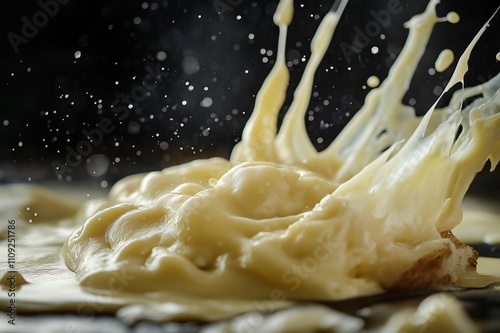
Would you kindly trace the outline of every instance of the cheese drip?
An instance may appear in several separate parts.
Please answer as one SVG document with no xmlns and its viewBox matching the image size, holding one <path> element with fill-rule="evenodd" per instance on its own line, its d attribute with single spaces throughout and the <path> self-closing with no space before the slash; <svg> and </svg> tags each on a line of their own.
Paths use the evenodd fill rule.
<svg viewBox="0 0 500 333">
<path fill-rule="evenodd" d="M 461 201 L 475 174 L 489 159 L 493 168 L 500 159 L 500 75 L 480 86 L 464 89 L 455 94 L 449 106 L 438 110 L 433 106 L 423 119 L 416 117 L 413 109 L 401 103 L 436 23 L 448 20 L 437 16 L 435 8 L 439 1 L 431 0 L 426 10 L 406 23 L 409 33 L 407 41 L 385 80 L 368 94 L 365 104 L 334 142 L 322 153 L 315 150 L 305 130 L 304 117 L 312 88 L 314 74 L 327 48 L 347 1 L 343 1 L 323 19 L 311 44 L 311 57 L 281 128 L 277 131 L 277 115 L 284 101 L 289 74 L 284 60 L 286 32 L 293 15 L 292 1 L 281 1 L 274 18 L 281 31 L 276 63 L 258 95 L 253 113 L 229 161 L 219 158 L 200 160 L 155 172 L 128 177 L 115 185 L 106 199 L 91 201 L 81 211 L 78 218 L 86 222 L 68 238 L 62 252 L 68 267 L 75 272 L 80 283 L 91 290 L 108 289 L 117 276 L 131 277 L 119 290 L 134 293 L 153 293 L 156 300 L 168 300 L 173 292 L 200 298 L 267 299 L 279 294 L 279 299 L 323 299 L 336 300 L 382 292 L 388 289 L 413 289 L 449 283 L 474 276 L 476 255 L 472 249 L 461 244 L 450 232 L 461 220 Z M 462 56 L 445 92 L 463 79 L 471 50 L 485 29 L 485 25 Z M 462 109 L 461 100 L 481 94 L 472 104 Z"/>
</svg>

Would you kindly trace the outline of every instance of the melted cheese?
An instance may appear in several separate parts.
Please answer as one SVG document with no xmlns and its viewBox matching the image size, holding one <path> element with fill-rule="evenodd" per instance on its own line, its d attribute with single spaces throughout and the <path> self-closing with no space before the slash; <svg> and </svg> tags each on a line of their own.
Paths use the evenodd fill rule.
<svg viewBox="0 0 500 333">
<path fill-rule="evenodd" d="M 435 65 L 435 67 L 436 71 L 440 72 L 444 72 L 452 63 L 454 59 L 454 52 L 448 49 L 446 49 L 441 52 L 436 60 Z"/>
<path fill-rule="evenodd" d="M 66 265 L 75 272 L 79 286 L 57 259 L 52 248 L 36 256 L 37 248 L 26 251 L 34 259 L 25 263 L 27 284 L 21 287 L 25 310 L 50 307 L 55 310 L 89 307 L 98 311 L 117 311 L 126 321 L 182 319 L 215 320 L 254 310 L 273 311 L 290 305 L 290 299 L 338 300 L 379 293 L 392 288 L 424 287 L 445 281 L 474 280 L 478 276 L 465 270 L 469 263 L 469 252 L 441 234 L 458 226 L 462 215 L 461 202 L 475 174 L 489 158 L 493 168 L 500 159 L 499 75 L 483 85 L 458 91 L 447 108 L 435 109 L 437 102 L 422 119 L 415 116 L 413 109 L 401 103 L 436 23 L 446 21 L 456 23 L 459 19 L 455 12 L 439 18 L 435 10 L 438 1 L 431 0 L 425 12 L 407 22 L 408 40 L 385 80 L 368 94 L 365 104 L 334 142 L 322 152 L 316 152 L 305 130 L 304 118 L 311 94 L 314 74 L 329 44 L 347 1 L 343 1 L 323 19 L 311 44 L 311 56 L 281 128 L 277 129 L 277 115 L 284 102 L 289 75 L 285 62 L 285 39 L 293 14 L 293 2 L 282 0 L 273 19 L 281 30 L 276 62 L 257 97 L 253 113 L 229 161 L 221 158 L 195 161 L 156 172 L 128 177 L 115 185 L 107 198 L 92 200 L 84 204 L 73 220 L 60 218 L 74 214 L 74 206 L 69 205 L 62 216 L 48 218 L 61 230 L 53 244 L 67 238 L 62 251 Z M 319 307 L 311 312 L 317 329 L 350 327 L 358 329 L 361 325 L 357 317 L 348 319 L 330 309 Z M 462 56 L 445 91 L 463 80 L 469 56 L 485 25 Z M 413 267 L 428 258 L 439 261 L 431 281 L 425 281 Z M 262 321 L 263 327 L 282 327 L 284 318 L 300 318 L 293 310 Z M 29 267 L 41 264 L 57 278 L 48 283 Z M 49 214 L 58 201 L 46 206 L 45 196 L 31 200 Z M 466 98 L 481 93 L 481 97 L 462 110 L 461 102 Z M 56 301 L 46 300 L 47 292 L 61 292 Z M 26 228 L 26 242 L 37 237 Z M 71 221 L 84 222 L 74 232 Z M 426 315 L 426 306 L 413 317 Z M 459 126 L 463 132 L 455 139 Z M 444 59 L 437 67 L 446 67 Z"/>
<path fill-rule="evenodd" d="M 430 333 L 437 332 L 476 333 L 480 331 L 478 326 L 470 319 L 460 303 L 454 297 L 447 294 L 435 294 L 423 300 L 416 310 L 409 308 L 397 311 L 389 320 L 384 328 L 384 332 Z"/>
<path fill-rule="evenodd" d="M 463 91 L 461 98 L 479 90 L 483 94 L 481 107 L 468 107 L 460 111 L 453 104 L 441 110 L 431 109 L 421 121 L 401 102 L 435 24 L 446 19 L 439 18 L 435 11 L 436 1 L 431 1 L 425 12 L 412 18 L 406 25 L 410 31 L 408 40 L 385 81 L 368 95 L 365 105 L 331 146 L 320 154 L 315 150 L 305 130 L 304 117 L 311 94 L 314 74 L 327 49 L 346 1 L 338 9 L 326 15 L 311 43 L 311 56 L 281 128 L 277 130 L 277 114 L 283 103 L 288 82 L 288 71 L 284 61 L 286 31 L 293 14 L 291 1 L 282 1 L 276 13 L 274 22 L 281 28 L 277 62 L 256 98 L 256 107 L 229 162 L 219 158 L 197 161 L 157 172 L 125 178 L 113 188 L 108 198 L 85 209 L 85 224 L 72 234 L 63 250 L 67 266 L 76 272 L 81 285 L 104 290 L 113 276 L 121 272 L 134 277 L 142 283 L 128 283 L 123 289 L 130 292 L 179 292 L 202 298 L 268 298 L 275 290 L 285 299 L 340 299 L 377 293 L 388 288 L 424 287 L 442 281 L 456 281 L 464 274 L 471 252 L 458 248 L 452 240 L 441 235 L 455 227 L 461 220 L 461 200 L 476 173 L 489 158 L 495 165 L 499 157 L 500 116 L 493 108 L 498 103 L 497 91 L 488 89 L 498 81 Z M 430 260 L 433 256 L 444 258 L 434 269 L 432 281 L 427 281 L 412 271 L 419 260 Z M 462 80 L 470 52 L 485 28 L 483 28 L 460 59 L 450 84 Z M 455 141 L 460 125 L 465 129 Z"/>
<path fill-rule="evenodd" d="M 380 85 L 380 79 L 376 76 L 370 76 L 367 81 L 367 85 L 372 88 L 374 88 Z"/>
</svg>

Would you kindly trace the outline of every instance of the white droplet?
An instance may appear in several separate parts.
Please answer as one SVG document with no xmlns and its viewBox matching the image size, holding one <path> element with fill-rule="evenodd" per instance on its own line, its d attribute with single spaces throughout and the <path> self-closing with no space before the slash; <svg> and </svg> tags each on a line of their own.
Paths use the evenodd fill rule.
<svg viewBox="0 0 500 333">
<path fill-rule="evenodd" d="M 205 97 L 200 103 L 201 106 L 204 107 L 209 107 L 213 104 L 213 100 L 209 97 Z"/>
<path fill-rule="evenodd" d="M 109 165 L 109 160 L 107 156 L 102 154 L 95 154 L 90 156 L 87 160 L 87 166 L 86 164 L 88 174 L 94 177 L 98 177 L 103 175 L 107 172 Z"/>
<path fill-rule="evenodd" d="M 182 68 L 185 73 L 189 75 L 193 74 L 199 71 L 200 69 L 199 63 L 198 59 L 192 56 L 185 56 L 182 62 Z"/>
<path fill-rule="evenodd" d="M 160 149 L 165 150 L 167 150 L 169 148 L 169 144 L 167 142 L 163 141 L 159 144 L 160 148 Z"/>
<path fill-rule="evenodd" d="M 166 52 L 163 51 L 159 51 L 156 56 L 159 61 L 162 61 L 166 59 L 167 57 L 167 56 Z"/>
<path fill-rule="evenodd" d="M 139 124 L 136 122 L 133 121 L 129 123 L 127 127 L 127 130 L 129 134 L 137 134 L 139 133 L 141 129 L 140 124 Z"/>
</svg>

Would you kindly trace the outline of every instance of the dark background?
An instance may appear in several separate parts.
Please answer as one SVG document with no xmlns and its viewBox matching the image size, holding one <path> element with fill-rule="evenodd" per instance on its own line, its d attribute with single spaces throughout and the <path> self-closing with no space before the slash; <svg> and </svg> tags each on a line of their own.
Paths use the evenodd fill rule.
<svg viewBox="0 0 500 333">
<path fill-rule="evenodd" d="M 155 170 L 194 159 L 215 156 L 227 157 L 240 136 L 245 123 L 252 111 L 255 95 L 274 62 L 278 32 L 271 19 L 278 1 L 255 1 L 233 0 L 210 1 L 106 0 L 102 1 L 66 0 L 53 9 L 52 17 L 43 22 L 41 3 L 56 3 L 55 0 L 11 1 L 2 4 L 0 32 L 0 183 L 55 181 L 94 184 L 105 188 L 127 174 Z M 369 88 L 363 88 L 368 77 L 375 74 L 384 77 L 408 34 L 400 25 L 415 14 L 424 11 L 427 2 L 418 0 L 402 1 L 403 13 L 393 16 L 390 27 L 382 27 L 383 40 L 377 36 L 349 62 L 337 45 L 343 42 L 352 45 L 356 27 L 364 28 L 366 22 L 374 20 L 369 11 L 387 8 L 387 1 L 352 0 L 349 4 L 328 52 L 317 73 L 314 96 L 310 103 L 308 129 L 318 149 L 324 149 L 360 107 Z M 431 106 L 451 75 L 452 70 L 432 75 L 428 72 L 442 48 L 452 48 L 458 56 L 498 6 L 498 1 L 461 1 L 443 0 L 437 9 L 441 16 L 454 9 L 461 15 L 461 22 L 456 25 L 439 23 L 405 102 L 412 102 L 420 115 Z M 289 31 L 287 58 L 291 72 L 291 89 L 296 86 L 310 53 L 308 45 L 318 24 L 334 1 L 308 1 L 296 2 L 294 20 Z M 473 54 L 466 84 L 472 85 L 486 81 L 500 71 L 495 55 L 499 50 L 500 15 L 496 16 Z M 134 87 L 141 86 L 148 67 L 159 67 L 168 75 L 145 99 L 133 105 L 128 116 L 120 121 L 110 106 L 117 97 L 130 94 Z M 61 177 L 53 168 L 58 163 L 64 164 L 69 148 L 74 150 L 85 137 L 82 131 L 95 129 L 102 119 L 112 119 L 114 127 L 91 152 Z M 26 20 L 33 23 L 34 16 L 42 20 L 35 32 L 15 49 L 9 39 L 15 34 L 21 37 Z M 293 90 L 290 89 L 284 112 L 290 103 Z M 499 180 L 498 172 L 483 177 Z M 375 55 L 369 50 L 376 45 L 380 51 Z M 487 180 L 491 190 L 497 187 Z"/>
</svg>

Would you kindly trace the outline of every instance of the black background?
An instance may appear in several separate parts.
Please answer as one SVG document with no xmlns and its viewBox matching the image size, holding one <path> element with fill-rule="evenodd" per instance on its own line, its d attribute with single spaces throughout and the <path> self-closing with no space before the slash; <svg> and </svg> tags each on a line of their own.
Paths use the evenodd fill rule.
<svg viewBox="0 0 500 333">
<path fill-rule="evenodd" d="M 58 181 L 58 175 L 53 169 L 54 163 L 65 163 L 67 148 L 76 149 L 79 142 L 86 139 L 82 131 L 94 129 L 102 119 L 113 119 L 114 130 L 103 137 L 102 143 L 92 148 L 92 152 L 62 177 L 59 181 L 109 185 L 127 174 L 155 170 L 194 159 L 213 156 L 228 157 L 252 110 L 256 92 L 271 68 L 275 57 L 278 31 L 271 20 L 278 1 L 223 0 L 219 1 L 124 1 L 112 0 L 96 1 L 70 0 L 54 9 L 54 14 L 15 50 L 9 38 L 15 34 L 22 37 L 23 26 L 43 9 L 38 1 L 12 1 L 4 3 L 1 13 L 0 78 L 0 183 Z M 368 77 L 375 74 L 384 77 L 408 34 L 401 24 L 425 9 L 426 1 L 401 1 L 404 11 L 392 17 L 391 26 L 381 28 L 386 38 L 373 37 L 366 47 L 349 61 L 338 47 L 340 43 L 353 44 L 356 26 L 362 28 L 373 18 L 369 12 L 387 8 L 387 1 L 350 1 L 327 54 L 316 75 L 316 85 L 309 109 L 314 120 L 308 122 L 308 129 L 318 149 L 324 149 L 361 105 L 368 88 L 363 88 Z M 435 102 L 437 86 L 444 87 L 453 70 L 430 76 L 428 72 L 442 48 L 451 48 L 458 56 L 498 6 L 498 1 L 461 1 L 443 0 L 437 11 L 441 16 L 454 9 L 462 16 L 458 25 L 439 23 L 406 100 L 414 98 L 416 111 L 421 115 Z M 334 1 L 308 1 L 296 2 L 294 20 L 289 31 L 287 58 L 291 65 L 291 91 L 282 112 L 286 111 L 305 64 L 300 58 L 309 59 L 309 42 L 321 19 Z M 499 50 L 500 15 L 496 16 L 473 54 L 466 84 L 471 85 L 483 82 L 500 71 L 495 55 Z M 161 66 L 168 75 L 144 100 L 133 106 L 128 117 L 121 122 L 110 106 L 119 95 L 130 94 L 148 72 L 145 68 Z M 207 97 L 213 101 L 208 108 L 199 104 Z M 370 50 L 373 45 L 379 47 L 380 53 L 373 55 Z M 498 172 L 487 177 L 498 179 Z"/>
</svg>

